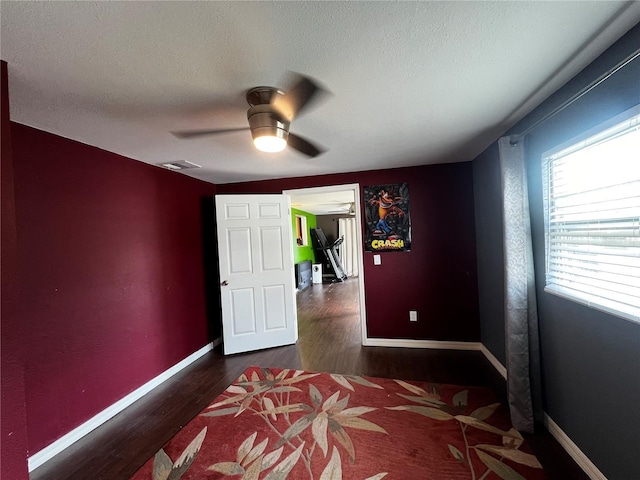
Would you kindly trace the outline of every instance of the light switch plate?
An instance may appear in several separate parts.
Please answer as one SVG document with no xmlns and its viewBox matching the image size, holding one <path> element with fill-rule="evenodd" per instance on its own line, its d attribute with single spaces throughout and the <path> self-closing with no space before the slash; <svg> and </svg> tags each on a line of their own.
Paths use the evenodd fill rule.
<svg viewBox="0 0 640 480">
<path fill-rule="evenodd" d="M 381 265 L 381 258 L 380 254 L 374 254 L 374 265 Z"/>
</svg>

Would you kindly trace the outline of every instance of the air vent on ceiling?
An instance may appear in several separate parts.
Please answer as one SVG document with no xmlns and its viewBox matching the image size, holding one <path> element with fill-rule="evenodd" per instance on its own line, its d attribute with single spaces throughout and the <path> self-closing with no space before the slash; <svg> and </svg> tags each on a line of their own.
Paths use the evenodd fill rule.
<svg viewBox="0 0 640 480">
<path fill-rule="evenodd" d="M 180 170 L 196 168 L 202 168 L 201 166 L 187 161 L 178 161 L 174 162 L 164 163 L 160 165 L 171 170 Z"/>
</svg>

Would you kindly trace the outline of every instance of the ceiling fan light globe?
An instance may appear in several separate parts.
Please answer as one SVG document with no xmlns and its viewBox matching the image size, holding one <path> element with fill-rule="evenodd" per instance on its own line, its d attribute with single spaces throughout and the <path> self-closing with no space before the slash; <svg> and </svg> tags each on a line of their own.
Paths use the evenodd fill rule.
<svg viewBox="0 0 640 480">
<path fill-rule="evenodd" d="M 248 111 L 247 116 L 254 143 L 257 149 L 262 151 L 271 153 L 281 151 L 286 147 L 288 135 L 289 123 L 284 121 L 275 113 L 270 105 L 254 105 Z"/>
<path fill-rule="evenodd" d="M 256 148 L 261 151 L 269 153 L 273 153 L 283 151 L 287 144 L 287 142 L 283 137 L 266 135 L 264 136 L 255 137 L 253 141 Z"/>
</svg>

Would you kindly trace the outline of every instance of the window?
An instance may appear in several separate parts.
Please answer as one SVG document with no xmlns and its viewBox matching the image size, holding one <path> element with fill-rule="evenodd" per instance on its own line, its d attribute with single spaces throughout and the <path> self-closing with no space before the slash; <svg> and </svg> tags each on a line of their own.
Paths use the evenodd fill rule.
<svg viewBox="0 0 640 480">
<path fill-rule="evenodd" d="M 582 136 L 544 154 L 542 163 L 545 216 L 546 291 L 640 323 L 640 105 Z"/>
<path fill-rule="evenodd" d="M 298 246 L 308 246 L 307 220 L 304 216 L 296 214 L 295 216 L 296 226 L 296 242 Z"/>
</svg>

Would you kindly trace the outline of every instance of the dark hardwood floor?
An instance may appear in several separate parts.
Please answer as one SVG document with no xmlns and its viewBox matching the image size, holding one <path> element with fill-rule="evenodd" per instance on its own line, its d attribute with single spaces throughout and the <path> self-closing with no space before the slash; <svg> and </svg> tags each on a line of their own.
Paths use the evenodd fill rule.
<svg viewBox="0 0 640 480">
<path fill-rule="evenodd" d="M 505 398 L 505 383 L 481 352 L 373 347 L 362 347 L 358 299 L 358 282 L 353 278 L 343 283 L 315 285 L 297 295 L 300 339 L 296 345 L 225 357 L 218 350 L 208 353 L 137 402 L 31 473 L 31 480 L 66 480 L 127 479 L 191 419 L 203 409 L 249 366 L 254 365 L 373 376 L 454 384 L 485 386 L 493 389 L 503 403 Z M 544 467 L 550 479 L 580 480 L 588 478 L 544 428 L 540 427 L 538 433 L 525 437 Z"/>
</svg>

